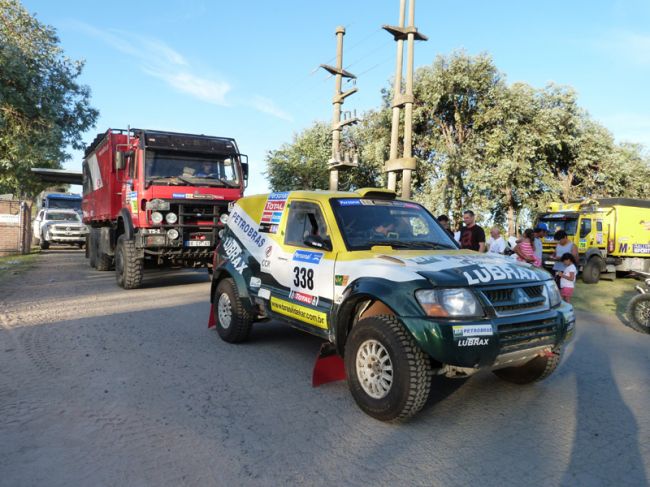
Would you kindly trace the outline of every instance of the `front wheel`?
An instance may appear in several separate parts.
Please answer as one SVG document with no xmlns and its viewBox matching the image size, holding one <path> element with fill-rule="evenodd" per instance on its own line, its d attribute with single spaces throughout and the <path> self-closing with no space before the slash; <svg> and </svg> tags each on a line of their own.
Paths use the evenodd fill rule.
<svg viewBox="0 0 650 487">
<path fill-rule="evenodd" d="M 429 358 L 419 347 L 413 338 L 396 317 L 388 315 L 379 315 L 360 320 L 351 331 L 345 347 L 345 366 L 349 389 L 358 406 L 369 415 L 382 421 L 405 420 L 417 413 L 424 405 L 428 397 L 431 384 L 431 364 Z"/>
<path fill-rule="evenodd" d="M 509 382 L 522 385 L 540 381 L 551 375 L 559 365 L 561 358 L 561 351 L 559 350 L 543 355 L 539 356 L 521 366 L 510 367 L 494 370 L 493 373 L 498 377 Z"/>
<path fill-rule="evenodd" d="M 115 264 L 116 280 L 119 286 L 125 289 L 133 289 L 141 286 L 143 275 L 143 259 L 138 257 L 134 242 L 127 239 L 125 235 L 120 235 L 117 241 L 115 256 Z"/>
<path fill-rule="evenodd" d="M 643 333 L 650 334 L 650 294 L 640 294 L 631 299 L 626 310 L 630 325 L 634 329 Z"/>
<path fill-rule="evenodd" d="M 252 326 L 252 317 L 243 305 L 240 299 L 236 285 L 232 278 L 225 278 L 218 283 L 213 305 L 216 318 L 216 326 L 219 336 L 225 341 L 231 343 L 237 343 L 245 341 L 249 336 Z"/>
<path fill-rule="evenodd" d="M 49 249 L 50 245 L 51 244 L 47 241 L 42 237 L 41 236 L 40 243 L 40 247 L 42 250 L 46 250 Z"/>
<path fill-rule="evenodd" d="M 597 257 L 591 257 L 585 264 L 583 268 L 582 277 L 583 282 L 590 284 L 594 284 L 599 282 L 601 271 L 601 259 Z"/>
</svg>

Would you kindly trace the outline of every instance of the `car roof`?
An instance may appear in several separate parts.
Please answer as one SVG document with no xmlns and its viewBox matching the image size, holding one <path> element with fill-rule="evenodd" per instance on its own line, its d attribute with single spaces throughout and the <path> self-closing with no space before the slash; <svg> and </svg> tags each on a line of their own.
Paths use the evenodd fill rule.
<svg viewBox="0 0 650 487">
<path fill-rule="evenodd" d="M 64 213 L 74 214 L 77 215 L 78 213 L 76 210 L 72 209 L 64 208 L 60 209 L 54 208 L 48 208 L 44 210 L 49 213 L 49 212 Z"/>
<path fill-rule="evenodd" d="M 282 192 L 268 193 L 246 196 L 245 199 L 262 198 L 266 199 L 271 194 L 286 193 L 287 197 L 313 199 L 321 201 L 326 201 L 332 198 L 358 198 L 379 199 L 396 200 L 396 193 L 391 190 L 380 188 L 361 188 L 354 191 L 340 191 L 318 190 L 297 190 Z"/>
</svg>

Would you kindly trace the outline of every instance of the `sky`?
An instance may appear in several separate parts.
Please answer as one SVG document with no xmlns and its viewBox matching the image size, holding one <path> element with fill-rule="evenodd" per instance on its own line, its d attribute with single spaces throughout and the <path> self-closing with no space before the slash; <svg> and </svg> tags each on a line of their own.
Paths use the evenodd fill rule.
<svg viewBox="0 0 650 487">
<path fill-rule="evenodd" d="M 66 55 L 86 62 L 80 81 L 91 88 L 91 104 L 101 112 L 96 127 L 82 137 L 87 144 L 107 128 L 140 128 L 233 137 L 250 162 L 249 194 L 267 191 L 264 157 L 317 120 L 331 121 L 334 80 L 318 65 L 335 63 L 336 45 L 335 28 L 345 26 L 343 65 L 356 76 L 357 93 L 347 98 L 342 109 L 360 113 L 380 106 L 382 88 L 389 86 L 395 70 L 396 46 L 392 37 L 380 27 L 399 23 L 399 0 L 236 0 L 199 0 L 79 1 L 23 0 L 23 5 L 42 22 L 55 27 Z M 646 0 L 613 1 L 549 0 L 544 2 L 417 0 L 414 24 L 429 40 L 415 44 L 415 68 L 431 64 L 436 57 L 461 49 L 472 55 L 488 52 L 509 83 L 524 82 L 539 88 L 551 83 L 571 86 L 578 92 L 580 105 L 613 133 L 617 141 L 641 142 L 650 148 L 650 3 Z M 73 152 L 73 157 L 63 167 L 80 171 L 82 152 Z M 353 83 L 344 83 L 343 90 L 351 89 Z"/>
</svg>

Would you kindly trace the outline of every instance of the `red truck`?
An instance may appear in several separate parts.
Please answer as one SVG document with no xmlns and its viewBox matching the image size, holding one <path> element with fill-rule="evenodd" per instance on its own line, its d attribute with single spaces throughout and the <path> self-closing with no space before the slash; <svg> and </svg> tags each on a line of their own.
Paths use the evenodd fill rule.
<svg viewBox="0 0 650 487">
<path fill-rule="evenodd" d="M 207 267 L 211 265 L 213 254 L 228 216 L 229 204 L 242 196 L 248 177 L 247 156 L 240 154 L 235 140 L 231 138 L 196 135 L 140 129 L 118 130 L 111 129 L 98 135 L 86 151 L 82 167 L 83 191 L 82 207 L 83 221 L 91 228 L 87 237 L 86 254 L 92 267 L 105 271 L 114 268 L 118 285 L 126 289 L 138 288 L 141 284 L 145 264 L 157 266 Z"/>
</svg>

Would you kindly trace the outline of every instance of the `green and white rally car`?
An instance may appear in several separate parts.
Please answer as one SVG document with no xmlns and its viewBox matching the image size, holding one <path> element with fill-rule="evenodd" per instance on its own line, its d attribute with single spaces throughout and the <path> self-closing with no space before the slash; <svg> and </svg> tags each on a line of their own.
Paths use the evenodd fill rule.
<svg viewBox="0 0 650 487">
<path fill-rule="evenodd" d="M 363 189 L 353 192 L 293 191 L 243 197 L 233 206 L 215 258 L 211 295 L 213 321 L 222 340 L 234 343 L 248 339 L 253 322 L 274 318 L 285 320 L 293 326 L 327 340 L 344 361 L 349 388 L 358 405 L 370 415 L 381 420 L 406 419 L 420 410 L 428 398 L 433 374 L 464 378 L 482 368 L 490 368 L 502 379 L 521 384 L 541 380 L 553 372 L 559 363 L 563 345 L 573 333 L 575 318 L 572 306 L 563 302 L 549 273 L 504 257 L 460 250 L 427 210 L 414 202 L 396 199 L 394 192 L 378 189 Z"/>
</svg>

